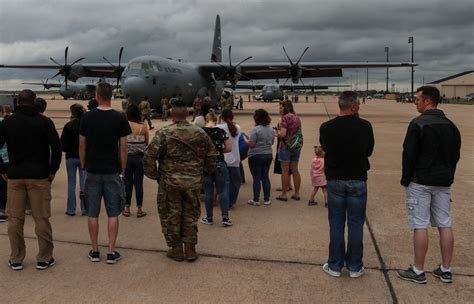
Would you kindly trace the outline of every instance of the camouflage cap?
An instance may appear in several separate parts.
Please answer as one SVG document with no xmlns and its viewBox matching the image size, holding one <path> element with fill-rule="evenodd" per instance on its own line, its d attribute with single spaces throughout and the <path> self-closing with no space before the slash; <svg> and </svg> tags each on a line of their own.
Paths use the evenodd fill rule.
<svg viewBox="0 0 474 304">
<path fill-rule="evenodd" d="M 172 98 L 170 101 L 170 104 L 172 108 L 184 108 L 186 107 L 185 103 L 181 100 L 176 98 Z"/>
</svg>

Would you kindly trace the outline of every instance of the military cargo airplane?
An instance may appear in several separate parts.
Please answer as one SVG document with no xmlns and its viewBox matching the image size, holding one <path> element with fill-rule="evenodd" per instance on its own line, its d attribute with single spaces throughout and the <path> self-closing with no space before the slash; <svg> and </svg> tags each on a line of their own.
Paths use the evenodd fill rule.
<svg viewBox="0 0 474 304">
<path fill-rule="evenodd" d="M 38 83 L 24 83 L 22 84 L 38 85 L 42 85 L 44 89 L 59 88 L 59 92 L 61 96 L 65 99 L 71 98 L 83 100 L 87 100 L 95 96 L 96 84 L 69 83 L 67 87 L 63 82 L 63 84 L 59 83 L 48 83 L 48 80 Z"/>
<path fill-rule="evenodd" d="M 231 58 L 231 49 L 229 45 L 229 63 L 222 63 L 221 28 L 219 15 L 217 15 L 214 32 L 214 37 L 211 58 L 211 62 L 201 63 L 190 63 L 154 56 L 143 56 L 135 58 L 122 66 L 121 61 L 123 47 L 120 51 L 118 64 L 113 64 L 104 57 L 107 63 L 82 63 L 83 57 L 78 59 L 71 64 L 67 63 L 68 46 L 66 47 L 64 65 L 50 58 L 53 64 L 11 65 L 0 65 L 1 68 L 59 69 L 56 75 L 61 75 L 65 77 L 65 83 L 69 80 L 74 81 L 82 77 L 96 77 L 117 78 L 117 84 L 121 83 L 123 94 L 132 102 L 138 102 L 146 96 L 150 99 L 151 106 L 160 109 L 160 99 L 165 95 L 169 97 L 174 95 L 181 94 L 185 103 L 190 106 L 196 94 L 202 97 L 209 95 L 214 101 L 219 98 L 228 80 L 231 85 L 236 85 L 240 79 L 250 80 L 263 79 L 289 78 L 294 83 L 299 83 L 301 78 L 329 77 L 342 77 L 342 68 L 361 68 L 404 67 L 417 66 L 413 63 L 406 63 L 384 62 L 380 63 L 326 62 L 300 62 L 307 48 L 296 62 L 291 61 L 287 53 L 288 62 L 270 62 L 266 63 L 246 62 L 253 57 L 248 57 L 233 66 Z"/>
<path fill-rule="evenodd" d="M 314 93 L 314 90 L 325 90 L 331 87 L 350 87 L 350 85 L 334 85 L 330 84 L 326 85 L 288 85 L 276 83 L 272 83 L 268 84 L 248 84 L 250 85 L 242 84 L 237 84 L 234 88 L 241 89 L 250 89 L 254 91 L 257 90 L 261 90 L 261 92 L 257 97 L 256 95 L 256 100 L 261 100 L 265 102 L 269 102 L 273 100 L 278 100 L 282 101 L 284 98 L 284 91 L 290 91 L 290 92 L 302 90 L 310 90 Z"/>
</svg>

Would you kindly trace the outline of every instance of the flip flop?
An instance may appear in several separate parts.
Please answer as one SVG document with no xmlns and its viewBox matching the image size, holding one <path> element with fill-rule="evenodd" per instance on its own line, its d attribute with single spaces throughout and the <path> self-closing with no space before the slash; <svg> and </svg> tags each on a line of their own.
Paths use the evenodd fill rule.
<svg viewBox="0 0 474 304">
<path fill-rule="evenodd" d="M 130 211 L 123 210 L 125 211 L 122 211 L 123 216 L 128 217 L 130 216 Z"/>
<path fill-rule="evenodd" d="M 300 200 L 300 197 L 295 195 L 292 195 L 291 198 L 298 201 Z"/>
<path fill-rule="evenodd" d="M 137 214 L 138 219 L 139 218 L 143 217 L 147 215 L 147 213 L 143 211 L 138 211 Z"/>
<path fill-rule="evenodd" d="M 288 201 L 288 198 L 286 197 L 281 196 L 277 196 L 276 199 L 282 201 Z"/>
</svg>

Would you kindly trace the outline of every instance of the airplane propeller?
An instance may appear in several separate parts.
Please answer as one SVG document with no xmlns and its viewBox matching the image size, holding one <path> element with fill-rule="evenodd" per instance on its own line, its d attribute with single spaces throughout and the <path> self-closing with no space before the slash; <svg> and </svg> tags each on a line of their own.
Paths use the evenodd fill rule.
<svg viewBox="0 0 474 304">
<path fill-rule="evenodd" d="M 111 73 L 115 73 L 117 77 L 116 80 L 116 88 L 120 87 L 119 86 L 119 82 L 121 78 L 121 76 L 125 68 L 124 66 L 121 66 L 121 60 L 124 47 L 121 47 L 119 53 L 118 67 L 113 64 L 104 56 L 103 59 L 108 63 L 114 68 L 114 71 Z"/>
<path fill-rule="evenodd" d="M 241 77 L 248 79 L 246 80 L 251 80 L 251 79 L 240 73 L 239 68 L 240 65 L 246 61 L 254 57 L 250 56 L 241 61 L 236 65 L 232 65 L 231 56 L 231 47 L 229 44 L 229 65 L 227 66 L 220 64 L 222 63 L 216 62 L 216 63 L 225 70 L 225 73 L 220 76 L 215 80 L 219 80 L 224 78 L 227 77 L 233 86 L 234 86 Z"/>
<path fill-rule="evenodd" d="M 48 83 L 47 85 L 49 79 L 44 80 L 46 81 L 42 80 L 41 80 L 43 87 L 43 91 L 46 91 L 44 90 L 49 89 Z"/>
<path fill-rule="evenodd" d="M 67 90 L 68 87 L 68 80 L 72 71 L 72 66 L 77 63 L 85 59 L 85 57 L 82 57 L 74 61 L 72 64 L 68 65 L 67 60 L 68 54 L 68 50 L 69 46 L 68 45 L 65 49 L 64 63 L 63 65 L 59 63 L 51 57 L 49 59 L 60 67 L 59 71 L 52 77 L 50 78 L 54 78 L 59 75 L 64 75 L 65 79 L 65 84 Z"/>
<path fill-rule="evenodd" d="M 304 55 L 310 47 L 306 47 L 305 49 L 300 56 L 298 60 L 294 64 L 293 62 L 289 56 L 284 46 L 283 45 L 283 50 L 290 64 L 289 71 L 289 75 L 292 80 L 293 83 L 297 83 L 302 80 L 301 79 L 301 75 L 304 68 L 302 68 L 299 64 Z M 288 81 L 288 78 L 287 78 L 284 84 Z"/>
</svg>

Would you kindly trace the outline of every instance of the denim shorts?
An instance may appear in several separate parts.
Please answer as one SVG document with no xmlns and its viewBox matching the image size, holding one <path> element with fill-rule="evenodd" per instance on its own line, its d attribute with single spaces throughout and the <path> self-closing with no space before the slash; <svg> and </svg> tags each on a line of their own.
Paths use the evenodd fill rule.
<svg viewBox="0 0 474 304">
<path fill-rule="evenodd" d="M 86 212 L 89 217 L 99 217 L 101 206 L 101 201 L 104 197 L 104 203 L 108 217 L 117 217 L 123 210 L 125 202 L 125 189 L 123 181 L 121 179 L 119 174 L 100 174 L 86 173 L 85 187 L 84 190 L 86 206 Z"/>
<path fill-rule="evenodd" d="M 450 187 L 441 187 L 421 185 L 411 182 L 406 189 L 406 204 L 408 215 L 408 219 L 411 229 L 426 229 L 430 223 L 434 227 L 452 227 L 450 195 Z"/>
<path fill-rule="evenodd" d="M 284 147 L 280 147 L 278 151 L 279 156 L 278 158 L 280 162 L 298 162 L 300 157 L 301 150 L 300 150 L 296 152 L 291 152 Z"/>
</svg>

